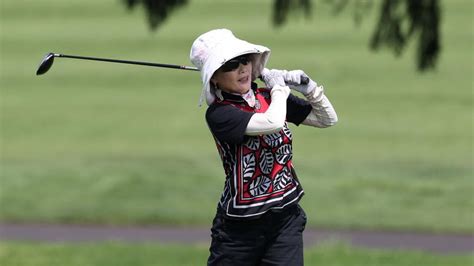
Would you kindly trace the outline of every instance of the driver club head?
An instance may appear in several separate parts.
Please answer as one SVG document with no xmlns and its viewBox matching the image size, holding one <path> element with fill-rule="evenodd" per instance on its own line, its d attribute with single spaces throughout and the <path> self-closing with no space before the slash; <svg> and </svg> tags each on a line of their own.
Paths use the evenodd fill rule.
<svg viewBox="0 0 474 266">
<path fill-rule="evenodd" d="M 37 72 L 36 70 L 36 75 L 41 75 L 47 72 L 51 67 L 54 61 L 55 54 L 53 53 L 50 53 L 46 54 L 38 67 Z"/>
</svg>

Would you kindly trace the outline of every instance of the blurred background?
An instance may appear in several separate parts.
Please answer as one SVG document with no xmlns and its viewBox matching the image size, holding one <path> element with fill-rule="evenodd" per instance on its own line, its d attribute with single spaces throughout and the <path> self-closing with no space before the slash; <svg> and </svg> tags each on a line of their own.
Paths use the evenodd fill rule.
<svg viewBox="0 0 474 266">
<path fill-rule="evenodd" d="M 314 80 L 323 85 L 339 116 L 339 124 L 324 130 L 293 126 L 294 146 L 293 161 L 306 193 L 301 203 L 308 215 L 308 228 L 360 229 L 465 234 L 473 234 L 474 187 L 472 162 L 473 8 L 472 2 L 467 0 L 441 1 L 441 51 L 435 68 L 420 73 L 417 68 L 417 43 L 411 40 L 398 58 L 390 49 L 370 50 L 369 43 L 379 14 L 378 1 L 373 1 L 374 7 L 366 10 L 360 23 L 355 23 L 350 8 L 334 13 L 334 6 L 327 1 L 316 1 L 309 18 L 298 12 L 291 13 L 286 24 L 276 28 L 272 22 L 273 1 L 232 1 L 194 0 L 174 11 L 156 31 L 150 30 L 145 10 L 141 8 L 128 9 L 122 1 L 4 0 L 1 4 L 0 187 L 0 223 L 128 225 L 132 226 L 169 225 L 184 227 L 210 227 L 224 182 L 224 173 L 211 135 L 204 120 L 206 107 L 198 107 L 201 85 L 198 72 L 74 60 L 58 58 L 49 72 L 43 76 L 35 76 L 36 67 L 47 52 L 166 63 L 189 65 L 189 50 L 195 38 L 212 28 L 229 28 L 240 38 L 272 48 L 269 68 L 302 69 Z M 20 261 L 23 255 L 33 253 L 47 266 L 49 254 L 58 254 L 63 260 L 103 249 L 99 256 L 136 252 L 143 261 L 138 263 L 132 253 L 129 258 L 136 265 L 156 265 L 156 254 L 170 254 L 170 265 L 183 265 L 172 259 L 186 250 L 197 266 L 204 264 L 207 246 L 190 247 L 146 246 L 96 243 L 81 248 L 55 244 L 0 242 L 0 257 L 14 265 L 44 265 L 36 261 Z M 339 248 L 308 251 L 308 259 L 323 262 L 326 254 L 334 254 L 334 261 L 345 253 Z M 71 260 L 69 265 L 94 264 L 90 261 Z M 431 257 L 426 265 L 438 265 L 438 260 Z M 364 256 L 377 256 L 364 251 Z M 362 260 L 359 265 L 370 265 Z"/>
</svg>

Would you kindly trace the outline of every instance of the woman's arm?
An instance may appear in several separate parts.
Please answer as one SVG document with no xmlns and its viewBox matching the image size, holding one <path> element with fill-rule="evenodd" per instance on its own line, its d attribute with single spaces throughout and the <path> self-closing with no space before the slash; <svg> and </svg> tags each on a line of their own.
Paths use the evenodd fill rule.
<svg viewBox="0 0 474 266">
<path fill-rule="evenodd" d="M 286 103 L 290 90 L 288 86 L 275 85 L 271 91 L 271 103 L 265 113 L 257 113 L 253 114 L 247 126 L 245 133 L 247 135 L 254 135 L 269 134 L 280 131 L 283 127 L 286 119 Z"/>
<path fill-rule="evenodd" d="M 313 82 L 314 89 L 310 90 L 304 95 L 313 108 L 306 118 L 302 123 L 302 124 L 321 128 L 325 128 L 333 125 L 337 123 L 338 119 L 336 112 L 328 98 L 324 94 L 324 90 L 323 86 L 318 86 L 314 81 L 310 80 L 310 83 Z"/>
<path fill-rule="evenodd" d="M 332 105 L 329 100 L 324 94 L 324 88 L 311 79 L 301 70 L 285 71 L 287 70 L 272 70 L 272 72 L 280 72 L 284 77 L 286 83 L 290 85 L 291 88 L 303 94 L 306 98 L 312 108 L 310 112 L 302 123 L 303 124 L 321 128 L 325 128 L 333 125 L 337 123 L 338 119 L 337 115 Z M 310 81 L 302 85 L 301 80 L 304 78 Z"/>
<path fill-rule="evenodd" d="M 271 102 L 267 110 L 263 113 L 254 113 L 250 119 L 245 132 L 246 135 L 254 135 L 269 134 L 280 131 L 283 127 L 286 121 L 287 103 L 287 99 L 290 93 L 290 88 L 287 86 L 281 73 L 271 71 L 267 69 L 264 69 L 261 74 L 263 80 L 268 88 L 272 88 L 270 92 L 271 96 Z"/>
</svg>

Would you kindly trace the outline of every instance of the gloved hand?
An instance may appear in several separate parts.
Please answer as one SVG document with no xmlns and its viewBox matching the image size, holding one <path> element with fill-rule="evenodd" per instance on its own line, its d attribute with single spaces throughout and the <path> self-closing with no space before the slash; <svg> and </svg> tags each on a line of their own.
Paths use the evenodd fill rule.
<svg viewBox="0 0 474 266">
<path fill-rule="evenodd" d="M 309 77 L 304 71 L 300 70 L 285 71 L 283 70 L 284 79 L 286 83 L 290 88 L 295 90 L 303 94 L 303 95 L 307 95 L 314 91 L 314 90 L 317 86 L 316 82 L 315 82 L 309 78 Z M 309 80 L 310 81 L 306 84 L 302 84 L 302 79 L 306 79 L 305 78 Z"/>
<path fill-rule="evenodd" d="M 261 78 L 265 83 L 267 87 L 271 89 L 276 85 L 283 86 L 287 86 L 284 79 L 284 73 L 280 70 L 270 70 L 266 68 L 264 68 L 261 73 Z"/>
</svg>

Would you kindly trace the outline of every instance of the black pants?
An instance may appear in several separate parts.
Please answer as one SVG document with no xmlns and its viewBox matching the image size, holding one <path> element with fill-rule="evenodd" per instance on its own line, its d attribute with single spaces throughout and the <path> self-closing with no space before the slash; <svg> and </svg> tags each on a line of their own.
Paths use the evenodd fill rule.
<svg viewBox="0 0 474 266">
<path fill-rule="evenodd" d="M 208 261 L 208 265 L 216 266 L 221 265 L 229 266 L 233 265 L 240 266 L 289 265 L 294 266 L 303 265 L 303 233 L 306 223 L 306 216 L 302 208 L 298 205 L 294 205 L 280 212 L 270 212 L 265 214 L 260 218 L 252 220 L 234 220 L 225 218 L 223 213 L 219 211 L 214 219 L 211 231 L 212 235 L 212 239 Z"/>
</svg>

